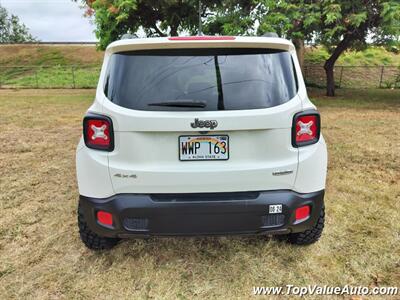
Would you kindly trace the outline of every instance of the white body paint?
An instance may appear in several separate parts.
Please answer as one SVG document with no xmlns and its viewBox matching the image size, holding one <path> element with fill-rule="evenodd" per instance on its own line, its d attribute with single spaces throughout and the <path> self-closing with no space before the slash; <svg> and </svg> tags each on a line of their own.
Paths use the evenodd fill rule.
<svg viewBox="0 0 400 300">
<path fill-rule="evenodd" d="M 309 101 L 294 47 L 291 42 L 278 38 L 254 37 L 238 37 L 234 40 L 218 40 L 174 41 L 162 38 L 122 40 L 113 43 L 107 48 L 95 98 L 89 111 L 110 117 L 113 121 L 115 148 L 111 153 L 87 148 L 82 140 L 78 145 L 76 158 L 79 193 L 84 196 L 102 198 L 122 193 L 181 193 L 290 190 L 301 193 L 315 192 L 324 189 L 327 169 L 327 154 L 325 142 L 322 134 L 318 143 L 294 149 L 291 143 L 291 132 L 293 117 L 296 113 L 309 109 L 315 109 L 314 105 Z M 281 105 L 264 109 L 225 111 L 187 111 L 183 112 L 169 111 L 141 111 L 128 109 L 117 105 L 108 100 L 103 92 L 105 72 L 111 55 L 116 52 L 147 49 L 210 48 L 213 47 L 264 48 L 285 49 L 292 55 L 298 82 L 298 92 L 292 99 Z M 199 135 L 198 129 L 192 129 L 191 124 L 196 119 L 218 120 L 218 127 L 209 132 L 214 135 L 229 135 L 230 157 L 225 161 L 178 161 L 178 138 L 182 135 Z M 309 132 L 311 124 L 299 124 L 305 133 Z M 98 127 L 95 132 L 100 136 L 104 132 Z"/>
</svg>

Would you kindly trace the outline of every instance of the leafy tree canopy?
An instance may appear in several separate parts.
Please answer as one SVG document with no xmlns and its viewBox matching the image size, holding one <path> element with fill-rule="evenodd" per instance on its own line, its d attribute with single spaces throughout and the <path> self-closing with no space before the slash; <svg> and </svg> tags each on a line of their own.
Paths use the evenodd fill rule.
<svg viewBox="0 0 400 300">
<path fill-rule="evenodd" d="M 25 25 L 21 23 L 18 17 L 14 15 L 9 15 L 6 9 L 0 6 L 0 43 L 19 43 L 35 41 L 35 38 L 30 34 L 28 29 Z"/>
<path fill-rule="evenodd" d="M 198 33 L 199 11 L 199 0 L 163 0 L 159 1 L 153 0 L 83 0 L 83 3 L 86 7 L 86 15 L 94 15 L 94 21 L 96 25 L 96 35 L 99 40 L 99 46 L 102 50 L 111 42 L 119 38 L 125 33 L 135 33 L 141 28 L 148 37 L 157 36 L 175 36 L 183 32 L 194 34 Z M 243 0 L 239 1 L 227 0 L 202 0 L 200 10 L 203 21 L 203 32 L 207 34 L 223 33 L 238 34 L 244 34 L 249 32 L 253 26 L 255 21 L 255 17 L 249 14 L 256 5 L 252 0 Z"/>
</svg>

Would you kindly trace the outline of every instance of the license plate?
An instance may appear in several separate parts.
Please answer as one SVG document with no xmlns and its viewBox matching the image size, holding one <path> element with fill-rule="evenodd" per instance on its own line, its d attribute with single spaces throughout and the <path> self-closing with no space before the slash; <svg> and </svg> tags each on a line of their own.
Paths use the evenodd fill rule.
<svg viewBox="0 0 400 300">
<path fill-rule="evenodd" d="M 201 136 L 179 136 L 179 157 L 181 161 L 202 160 L 229 160 L 229 137 L 226 135 L 213 136 L 209 135 L 205 135 Z"/>
<path fill-rule="evenodd" d="M 269 205 L 269 213 L 271 214 L 275 214 L 282 213 L 282 205 L 280 204 L 276 204 L 278 205 Z"/>
</svg>

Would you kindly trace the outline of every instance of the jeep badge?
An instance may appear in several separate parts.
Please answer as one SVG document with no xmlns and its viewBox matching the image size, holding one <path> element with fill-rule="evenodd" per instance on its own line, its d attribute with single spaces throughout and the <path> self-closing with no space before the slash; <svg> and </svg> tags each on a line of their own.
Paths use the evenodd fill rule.
<svg viewBox="0 0 400 300">
<path fill-rule="evenodd" d="M 197 117 L 194 122 L 191 123 L 191 127 L 194 128 L 206 128 L 213 129 L 217 127 L 218 126 L 218 122 L 215 120 L 199 120 Z"/>
</svg>

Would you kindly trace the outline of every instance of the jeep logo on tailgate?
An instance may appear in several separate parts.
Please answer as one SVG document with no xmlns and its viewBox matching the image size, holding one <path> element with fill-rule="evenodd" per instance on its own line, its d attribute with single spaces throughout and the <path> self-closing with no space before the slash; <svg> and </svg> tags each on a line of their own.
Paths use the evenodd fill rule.
<svg viewBox="0 0 400 300">
<path fill-rule="evenodd" d="M 218 126 L 218 122 L 215 120 L 199 120 L 197 117 L 194 122 L 191 123 L 191 127 L 194 128 L 208 128 L 213 129 L 217 127 Z"/>
</svg>

